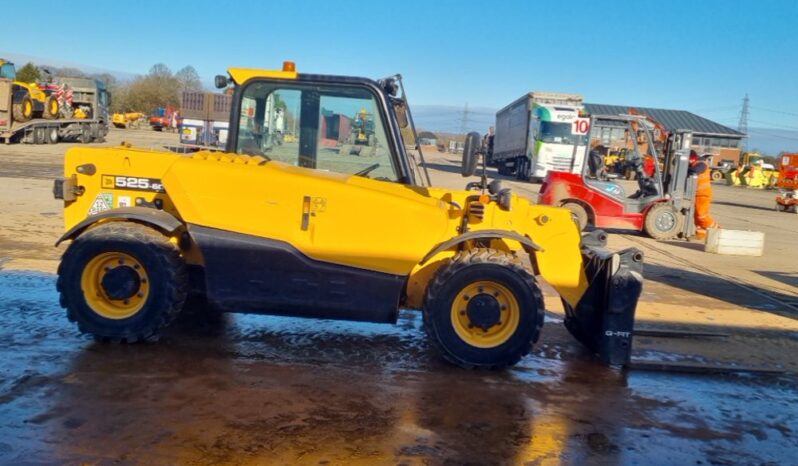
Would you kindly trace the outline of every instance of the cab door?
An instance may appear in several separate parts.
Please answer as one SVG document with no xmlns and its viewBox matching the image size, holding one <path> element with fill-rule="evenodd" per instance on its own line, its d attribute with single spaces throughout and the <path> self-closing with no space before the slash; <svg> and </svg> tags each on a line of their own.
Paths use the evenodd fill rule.
<svg viewBox="0 0 798 466">
<path fill-rule="evenodd" d="M 431 247 L 445 239 L 449 223 L 447 204 L 430 196 L 426 189 L 403 183 L 406 178 L 390 134 L 386 107 L 375 92 L 366 85 L 263 81 L 250 84 L 243 88 L 235 147 L 237 154 L 261 157 L 268 161 L 256 166 L 230 164 L 207 169 L 204 176 L 222 181 L 214 187 L 204 186 L 199 237 L 222 230 L 237 238 L 232 242 L 205 238 L 204 242 L 219 245 L 217 253 L 204 252 L 210 291 L 219 288 L 226 290 L 218 300 L 234 300 L 235 307 L 259 308 L 290 308 L 299 313 L 316 312 L 323 306 L 327 317 L 382 321 L 394 318 L 406 276 Z M 238 261 L 236 281 L 225 275 L 225 269 Z"/>
</svg>

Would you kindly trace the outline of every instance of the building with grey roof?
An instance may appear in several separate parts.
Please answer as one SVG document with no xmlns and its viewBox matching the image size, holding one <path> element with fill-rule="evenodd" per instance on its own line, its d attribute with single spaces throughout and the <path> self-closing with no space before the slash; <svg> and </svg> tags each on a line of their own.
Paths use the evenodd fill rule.
<svg viewBox="0 0 798 466">
<path fill-rule="evenodd" d="M 646 115 L 662 124 L 670 132 L 676 134 L 690 133 L 692 135 L 691 148 L 700 153 L 708 153 L 718 156 L 715 161 L 724 160 L 738 161 L 740 154 L 740 142 L 746 135 L 738 131 L 685 110 L 676 110 L 627 106 L 585 103 L 585 110 L 592 115 L 614 115 L 630 113 L 630 108 L 634 108 L 638 112 Z"/>
</svg>

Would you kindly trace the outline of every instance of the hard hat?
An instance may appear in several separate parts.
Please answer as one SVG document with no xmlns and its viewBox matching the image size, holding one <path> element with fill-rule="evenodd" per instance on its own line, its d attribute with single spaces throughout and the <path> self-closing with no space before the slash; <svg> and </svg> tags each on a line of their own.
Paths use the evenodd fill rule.
<svg viewBox="0 0 798 466">
<path fill-rule="evenodd" d="M 698 155 L 697 154 L 694 150 L 691 150 L 690 153 L 689 158 L 689 162 L 692 163 L 696 163 L 699 159 Z"/>
</svg>

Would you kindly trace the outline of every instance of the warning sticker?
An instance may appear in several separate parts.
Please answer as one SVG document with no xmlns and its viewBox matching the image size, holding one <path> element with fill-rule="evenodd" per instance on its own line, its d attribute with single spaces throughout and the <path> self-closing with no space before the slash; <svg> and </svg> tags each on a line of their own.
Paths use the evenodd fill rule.
<svg viewBox="0 0 798 466">
<path fill-rule="evenodd" d="M 131 207 L 132 203 L 131 202 L 131 197 L 129 196 L 118 196 L 117 200 L 118 206 L 118 207 L 122 208 L 123 207 Z"/>
<path fill-rule="evenodd" d="M 113 194 L 109 193 L 100 193 L 96 197 L 89 210 L 88 215 L 94 215 L 104 211 L 109 210 L 113 208 Z"/>
</svg>

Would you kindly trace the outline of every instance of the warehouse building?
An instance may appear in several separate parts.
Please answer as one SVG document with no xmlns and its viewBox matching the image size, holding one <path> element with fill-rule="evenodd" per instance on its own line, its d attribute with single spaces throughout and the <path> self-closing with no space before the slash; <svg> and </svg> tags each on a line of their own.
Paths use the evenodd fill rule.
<svg viewBox="0 0 798 466">
<path fill-rule="evenodd" d="M 676 134 L 691 133 L 691 148 L 701 154 L 707 153 L 712 154 L 714 163 L 724 160 L 738 162 L 741 151 L 741 141 L 746 135 L 740 132 L 687 111 L 639 107 L 633 107 L 637 112 L 647 115 L 660 123 L 670 132 Z M 585 107 L 588 113 L 595 115 L 606 114 L 629 114 L 631 106 L 625 106 L 585 103 Z"/>
</svg>

